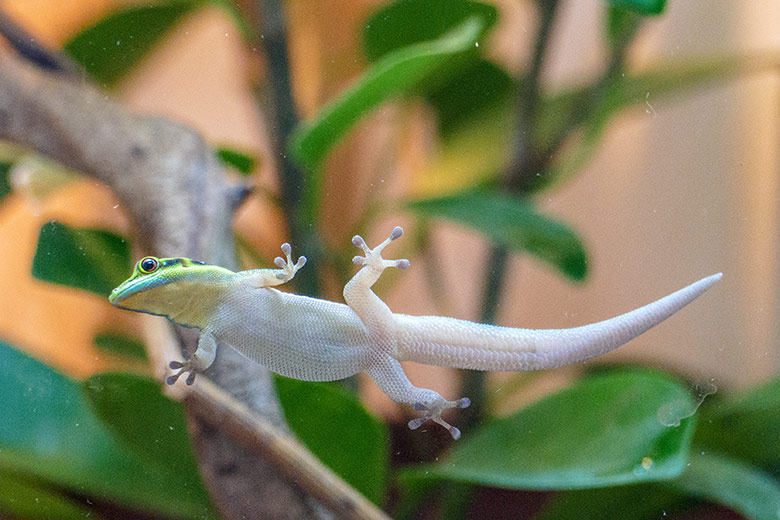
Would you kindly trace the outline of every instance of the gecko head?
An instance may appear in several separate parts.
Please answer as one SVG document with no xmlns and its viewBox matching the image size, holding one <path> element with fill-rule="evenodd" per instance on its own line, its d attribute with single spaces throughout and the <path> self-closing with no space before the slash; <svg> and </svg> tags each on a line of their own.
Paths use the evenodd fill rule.
<svg viewBox="0 0 780 520">
<path fill-rule="evenodd" d="M 171 316 L 173 310 L 187 305 L 198 286 L 209 283 L 216 271 L 228 271 L 222 268 L 185 258 L 160 258 L 148 256 L 141 259 L 135 266 L 131 277 L 113 290 L 108 299 L 115 306 L 124 309 L 158 315 Z"/>
</svg>

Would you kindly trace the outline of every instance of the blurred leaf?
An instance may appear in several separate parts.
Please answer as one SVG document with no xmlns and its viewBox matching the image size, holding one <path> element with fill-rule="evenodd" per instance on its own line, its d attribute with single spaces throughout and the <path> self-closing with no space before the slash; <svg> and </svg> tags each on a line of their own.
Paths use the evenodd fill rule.
<svg viewBox="0 0 780 520">
<path fill-rule="evenodd" d="M 638 75 L 619 78 L 612 86 L 586 122 L 576 125 L 566 145 L 553 157 L 549 170 L 540 172 L 534 189 L 541 190 L 558 185 L 570 179 L 588 163 L 597 149 L 607 125 L 622 110 L 632 107 L 643 107 L 648 110 L 647 102 L 657 107 L 659 101 L 688 93 L 709 83 L 733 77 L 770 69 L 780 64 L 780 55 L 765 55 L 751 57 L 737 56 L 675 64 L 665 64 Z M 458 189 L 464 189 L 497 177 L 507 166 L 513 141 L 511 137 L 514 125 L 511 101 L 507 101 L 474 120 L 464 120 L 463 125 L 442 141 L 433 160 L 413 177 L 415 193 L 429 194 L 439 190 L 451 192 Z M 581 86 L 546 95 L 540 104 L 537 125 L 534 132 L 537 154 L 548 150 L 554 141 L 572 122 L 574 114 L 588 104 L 592 86 Z"/>
<path fill-rule="evenodd" d="M 13 473 L 0 472 L 0 514 L 3 514 L 28 520 L 35 519 L 47 520 L 52 519 L 64 520 L 75 519 L 82 520 L 91 516 L 90 512 L 55 491 L 23 478 Z"/>
<path fill-rule="evenodd" d="M 376 504 L 383 504 L 388 463 L 388 438 L 386 428 L 383 423 L 367 412 L 354 395 L 350 394 L 342 388 L 331 384 L 307 382 L 276 376 L 275 381 L 278 395 L 288 424 L 299 439 L 325 464 L 352 486 Z"/>
<path fill-rule="evenodd" d="M 643 15 L 639 14 L 635 11 L 611 5 L 608 9 L 607 18 L 607 41 L 615 52 L 619 52 L 627 46 L 636 35 L 638 29 L 644 19 Z"/>
<path fill-rule="evenodd" d="M 587 274 L 587 257 L 584 247 L 576 234 L 567 226 L 537 212 L 527 200 L 495 192 L 465 192 L 457 195 L 433 199 L 425 199 L 412 201 L 407 204 L 407 208 L 421 216 L 442 218 L 458 222 L 472 228 L 488 237 L 494 243 L 505 246 L 515 251 L 525 251 L 536 256 L 555 267 L 571 279 L 582 280 Z"/>
<path fill-rule="evenodd" d="M 244 39 L 248 44 L 257 40 L 256 30 L 252 21 L 244 13 L 236 0 L 200 0 L 213 5 L 222 10 L 232 19 L 234 23 L 241 33 Z"/>
<path fill-rule="evenodd" d="M 780 55 L 767 55 L 748 58 L 736 56 L 678 64 L 666 64 L 637 75 L 617 78 L 607 89 L 606 93 L 599 98 L 589 117 L 580 127 L 580 132 L 575 134 L 574 142 L 569 143 L 553 161 L 550 170 L 540 177 L 536 189 L 547 188 L 569 179 L 589 162 L 597 149 L 608 123 L 621 111 L 630 107 L 643 107 L 648 114 L 653 112 L 659 101 L 688 92 L 714 81 L 771 68 L 780 64 Z M 590 87 L 571 89 L 546 98 L 540 108 L 537 131 L 539 151 L 544 150 L 550 145 L 552 137 L 557 135 L 570 123 L 572 111 L 582 110 L 590 95 Z"/>
<path fill-rule="evenodd" d="M 450 134 L 456 129 L 476 118 L 485 117 L 490 108 L 497 106 L 505 107 L 512 100 L 512 94 L 516 89 L 514 81 L 504 69 L 486 60 L 479 59 L 436 90 L 428 93 L 426 98 L 436 111 L 438 117 L 439 129 L 442 134 Z"/>
<path fill-rule="evenodd" d="M 780 516 L 780 482 L 756 468 L 723 456 L 693 454 L 687 468 L 679 477 L 668 482 L 668 486 L 687 494 L 726 506 L 740 513 L 750 520 L 777 520 Z"/>
<path fill-rule="evenodd" d="M 566 489 L 593 488 L 667 479 L 677 476 L 682 472 L 687 458 L 694 425 L 692 419 L 685 419 L 680 427 L 665 427 L 657 418 L 658 410 L 670 402 L 692 400 L 685 387 L 662 373 L 638 369 L 613 372 L 583 379 L 568 389 L 547 397 L 508 417 L 492 421 L 478 431 L 464 434 L 464 439 L 451 450 L 448 460 L 406 471 L 407 478 L 434 478 L 514 489 Z"/>
<path fill-rule="evenodd" d="M 633 11 L 645 15 L 656 15 L 662 13 L 665 7 L 666 0 L 607 0 L 608 4 L 614 7 Z"/>
<path fill-rule="evenodd" d="M 48 282 L 86 290 L 102 296 L 107 296 L 113 288 L 122 283 L 132 268 L 132 261 L 130 255 L 130 245 L 124 238 L 105 230 L 72 228 L 52 220 L 40 229 L 37 248 L 32 267 L 32 273 L 35 278 Z"/>
<path fill-rule="evenodd" d="M 699 426 L 694 439 L 696 446 L 711 451 L 717 451 L 769 469 L 780 465 L 780 377 L 727 400 L 713 400 L 704 404 L 701 409 Z"/>
<path fill-rule="evenodd" d="M 126 7 L 116 11 L 79 33 L 64 45 L 64 50 L 76 61 L 99 83 L 105 86 L 111 86 L 124 77 L 150 50 L 180 18 L 202 4 L 195 0 L 173 0 L 159 3 Z"/>
<path fill-rule="evenodd" d="M 0 162 L 0 203 L 11 191 L 11 186 L 10 184 L 9 173 L 12 167 L 12 162 Z"/>
<path fill-rule="evenodd" d="M 165 466 L 157 462 L 151 463 L 135 455 L 93 413 L 78 384 L 5 344 L 0 342 L 0 393 L 3 405 L 3 418 L 0 422 L 0 470 L 29 476 L 72 490 L 78 494 L 179 518 L 215 518 L 202 485 L 191 485 L 199 478 L 197 474 L 185 473 L 189 466 L 186 460 L 180 460 L 173 466 Z M 133 428 L 150 428 L 145 424 L 148 414 L 136 407 Z M 158 439 L 150 438 L 148 442 L 152 444 Z"/>
<path fill-rule="evenodd" d="M 656 519 L 664 517 L 668 511 L 678 503 L 683 495 L 677 492 L 652 484 L 639 484 L 596 489 L 570 491 L 558 493 L 546 503 L 541 513 L 533 518 L 536 520 L 576 520 L 587 519 L 612 520 L 629 520 Z"/>
<path fill-rule="evenodd" d="M 255 158 L 249 155 L 234 149 L 228 148 L 218 148 L 216 151 L 218 158 L 225 164 L 232 167 L 242 174 L 247 176 L 253 173 L 256 167 L 257 162 Z"/>
<path fill-rule="evenodd" d="M 509 114 L 509 106 L 498 106 L 487 108 L 483 116 L 470 120 L 464 120 L 463 125 L 452 129 L 451 133 L 443 135 L 431 160 L 414 173 L 411 179 L 410 193 L 416 197 L 426 197 L 447 195 L 493 183 L 508 166 L 510 161 L 510 150 L 513 142 L 514 122 Z"/>
<path fill-rule="evenodd" d="M 147 360 L 146 351 L 142 342 L 136 339 L 117 333 L 103 333 L 94 337 L 94 343 L 99 349 L 116 354 L 134 359 L 145 361 Z"/>
<path fill-rule="evenodd" d="M 348 132 L 361 117 L 392 96 L 400 94 L 410 89 L 427 76 L 437 71 L 452 58 L 473 48 L 477 39 L 485 24 L 478 17 L 472 17 L 437 40 L 424 42 L 399 49 L 387 55 L 366 71 L 361 78 L 343 93 L 323 108 L 315 119 L 299 128 L 293 137 L 289 150 L 298 162 L 311 170 L 316 170 L 332 147 Z"/>
<path fill-rule="evenodd" d="M 364 25 L 363 38 L 364 51 L 369 61 L 375 62 L 390 53 L 404 47 L 426 41 L 437 39 L 460 25 L 469 18 L 477 17 L 483 21 L 481 32 L 483 33 L 496 24 L 498 16 L 497 9 L 493 6 L 477 2 L 462 0 L 448 0 L 444 2 L 432 2 L 428 0 L 399 0 L 383 7 L 369 18 Z"/>
<path fill-rule="evenodd" d="M 160 384 L 148 377 L 125 373 L 104 373 L 89 378 L 82 383 L 82 388 L 95 413 L 115 436 L 146 462 L 170 469 L 174 469 L 179 477 L 179 484 L 197 496 L 205 496 L 206 492 L 202 485 L 188 434 L 185 415 L 182 405 L 161 394 Z"/>
</svg>

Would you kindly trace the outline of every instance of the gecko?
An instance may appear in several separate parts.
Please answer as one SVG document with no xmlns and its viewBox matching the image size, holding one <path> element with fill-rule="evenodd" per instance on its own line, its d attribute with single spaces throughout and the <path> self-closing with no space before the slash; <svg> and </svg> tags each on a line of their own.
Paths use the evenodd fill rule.
<svg viewBox="0 0 780 520">
<path fill-rule="evenodd" d="M 218 345 L 234 347 L 246 357 L 283 376 L 309 381 L 336 381 L 365 371 L 389 398 L 422 413 L 407 424 L 412 430 L 431 420 L 447 429 L 455 440 L 462 432 L 441 418 L 444 409 L 469 407 L 469 397 L 449 401 L 433 390 L 414 386 L 405 374 L 400 362 L 409 361 L 432 365 L 487 371 L 521 371 L 553 368 L 578 362 L 609 352 L 655 326 L 694 300 L 721 278 L 722 273 L 709 276 L 645 306 L 610 319 L 574 328 L 537 330 L 489 325 L 441 316 L 417 316 L 395 313 L 371 289 L 387 267 L 406 269 L 411 265 L 407 259 L 384 260 L 382 250 L 404 233 L 402 227 L 395 227 L 387 239 L 372 249 L 358 234 L 351 241 L 364 252 L 352 260 L 361 267 L 343 288 L 344 304 L 280 291 L 273 287 L 291 280 L 307 260 L 302 255 L 294 263 L 290 244 L 280 246 L 285 257 L 273 260 L 278 269 L 254 269 L 237 272 L 186 258 L 143 257 L 136 265 L 131 277 L 113 290 L 108 300 L 119 308 L 161 316 L 179 324 L 201 330 L 197 348 L 186 362 L 172 361 L 168 367 L 176 371 L 165 380 L 171 385 L 187 372 L 186 384 L 192 385 L 196 373 L 206 370 L 214 361 Z"/>
</svg>

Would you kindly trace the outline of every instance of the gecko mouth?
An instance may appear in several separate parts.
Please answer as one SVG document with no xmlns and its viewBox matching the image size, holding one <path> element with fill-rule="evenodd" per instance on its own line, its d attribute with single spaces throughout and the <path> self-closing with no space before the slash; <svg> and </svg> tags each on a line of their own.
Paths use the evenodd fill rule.
<svg viewBox="0 0 780 520">
<path fill-rule="evenodd" d="M 163 282 L 158 276 L 151 279 L 147 278 L 140 278 L 129 280 L 112 290 L 111 294 L 109 296 L 110 303 L 118 307 L 121 307 L 120 303 L 143 290 L 150 289 L 163 284 Z"/>
</svg>

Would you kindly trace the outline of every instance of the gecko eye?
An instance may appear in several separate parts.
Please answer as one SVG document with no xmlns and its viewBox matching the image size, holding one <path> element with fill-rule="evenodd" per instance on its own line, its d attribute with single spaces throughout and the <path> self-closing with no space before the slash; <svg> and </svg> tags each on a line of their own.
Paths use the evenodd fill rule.
<svg viewBox="0 0 780 520">
<path fill-rule="evenodd" d="M 144 257 L 139 263 L 139 268 L 141 272 L 145 274 L 149 274 L 153 272 L 158 268 L 159 264 L 158 260 L 153 257 Z"/>
</svg>

